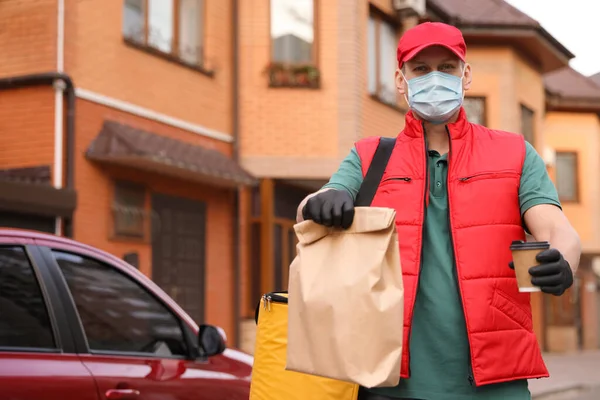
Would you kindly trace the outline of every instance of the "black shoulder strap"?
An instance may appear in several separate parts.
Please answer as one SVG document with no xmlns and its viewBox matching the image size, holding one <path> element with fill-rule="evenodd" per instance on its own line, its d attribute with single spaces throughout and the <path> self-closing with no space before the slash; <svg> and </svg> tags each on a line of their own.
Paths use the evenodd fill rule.
<svg viewBox="0 0 600 400">
<path fill-rule="evenodd" d="M 355 203 L 355 206 L 370 206 L 371 203 L 375 195 L 386 168 L 390 157 L 396 142 L 396 138 L 381 137 L 379 143 L 367 172 L 359 190 Z"/>
</svg>

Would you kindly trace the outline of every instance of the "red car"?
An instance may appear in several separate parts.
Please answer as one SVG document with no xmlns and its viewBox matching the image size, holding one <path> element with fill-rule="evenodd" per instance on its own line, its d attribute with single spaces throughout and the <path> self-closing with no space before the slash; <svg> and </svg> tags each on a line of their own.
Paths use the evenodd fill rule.
<svg viewBox="0 0 600 400">
<path fill-rule="evenodd" d="M 35 232 L 0 228 L 0 398 L 14 400 L 101 400 L 105 399 L 174 400 L 246 400 L 249 396 L 252 357 L 236 350 L 226 349 L 224 333 L 220 329 L 210 325 L 197 326 L 191 318 L 153 282 L 132 266 L 105 252 L 67 239 Z"/>
</svg>

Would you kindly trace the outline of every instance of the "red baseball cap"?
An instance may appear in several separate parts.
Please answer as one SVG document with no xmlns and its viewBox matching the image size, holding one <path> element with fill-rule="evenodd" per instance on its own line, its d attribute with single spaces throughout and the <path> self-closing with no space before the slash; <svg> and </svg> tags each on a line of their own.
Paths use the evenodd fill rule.
<svg viewBox="0 0 600 400">
<path fill-rule="evenodd" d="M 397 50 L 397 58 L 399 67 L 416 56 L 419 52 L 428 47 L 437 45 L 442 46 L 451 51 L 464 62 L 466 54 L 466 45 L 461 31 L 457 28 L 447 24 L 436 22 L 427 22 L 418 25 L 406 31 L 400 39 Z"/>
</svg>

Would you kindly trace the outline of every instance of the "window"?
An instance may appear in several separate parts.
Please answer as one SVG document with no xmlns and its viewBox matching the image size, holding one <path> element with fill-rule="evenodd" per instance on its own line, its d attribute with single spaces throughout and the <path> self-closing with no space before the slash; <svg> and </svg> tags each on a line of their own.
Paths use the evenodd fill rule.
<svg viewBox="0 0 600 400">
<path fill-rule="evenodd" d="M 203 22 L 204 0 L 124 0 L 123 24 L 122 31 L 126 39 L 139 45 L 147 46 L 161 53 L 171 55 L 190 65 L 201 65 L 203 52 Z"/>
<path fill-rule="evenodd" d="M 122 31 L 125 37 L 135 41 L 136 42 L 144 42 L 145 38 L 145 0 L 125 0 L 124 4 L 123 23 Z"/>
<path fill-rule="evenodd" d="M 200 40 L 202 32 L 201 33 L 203 5 L 201 0 L 179 0 L 178 16 L 179 20 L 178 39 L 178 55 L 186 62 L 192 64 L 199 64 L 201 60 L 201 46 L 202 44 Z M 157 1 L 165 1 L 163 0 L 154 0 Z"/>
<path fill-rule="evenodd" d="M 257 209 L 260 203 L 263 209 L 250 215 L 248 235 L 250 240 L 249 251 L 250 266 L 249 271 L 249 303 L 252 308 L 265 291 L 271 291 L 288 290 L 289 268 L 296 255 L 297 237 L 294 229 L 298 204 L 311 192 L 310 185 L 304 186 L 283 181 L 266 180 L 248 201 L 249 207 Z M 252 311 L 247 311 L 250 316 Z"/>
<path fill-rule="evenodd" d="M 56 348 L 48 313 L 41 290 L 33 269 L 23 248 L 19 247 L 0 247 L 0 348 L 28 348 L 51 349 Z"/>
<path fill-rule="evenodd" d="M 535 115 L 534 111 L 523 105 L 521 105 L 521 127 L 522 133 L 526 141 L 533 145 L 535 137 L 534 129 L 535 125 Z"/>
<path fill-rule="evenodd" d="M 123 237 L 144 238 L 146 229 L 145 226 L 145 190 L 143 186 L 125 182 L 117 182 L 115 186 L 115 191 L 113 205 L 114 231 L 114 235 L 118 237 Z"/>
<path fill-rule="evenodd" d="M 316 65 L 317 61 L 315 41 L 315 0 L 270 0 L 271 62 L 265 67 L 265 73 L 269 79 L 269 87 L 276 87 L 311 88 L 316 89 L 320 87 L 320 73 Z"/>
<path fill-rule="evenodd" d="M 395 81 L 395 72 L 397 68 L 396 51 L 398 42 L 396 28 L 391 24 L 383 19 L 377 14 L 371 14 L 369 18 L 367 35 L 368 39 L 368 90 L 370 94 L 386 104 L 397 105 L 397 91 Z"/>
<path fill-rule="evenodd" d="M 271 0 L 271 21 L 270 25 L 272 45 L 271 50 L 272 61 L 277 63 L 292 64 L 316 64 L 315 44 L 314 9 L 314 0 Z"/>
<path fill-rule="evenodd" d="M 295 220 L 283 220 L 277 219 L 273 227 L 273 245 L 274 267 L 274 286 L 275 290 L 288 290 L 289 270 L 292 262 L 296 256 L 297 237 L 294 228 Z"/>
<path fill-rule="evenodd" d="M 53 251 L 54 256 L 66 280 L 80 317 L 90 349 L 97 352 L 111 353 L 120 352 L 143 354 L 159 357 L 172 357 L 185 356 L 187 352 L 182 329 L 178 318 L 141 286 L 112 267 L 92 259 L 65 252 Z"/>
<path fill-rule="evenodd" d="M 468 119 L 471 123 L 473 123 L 485 126 L 486 124 L 486 105 L 484 97 L 465 97 L 463 105 Z"/>
<path fill-rule="evenodd" d="M 174 26 L 174 2 L 171 0 L 148 0 L 147 4 L 148 8 L 148 35 L 147 39 L 149 45 L 167 53 L 173 52 Z"/>
<path fill-rule="evenodd" d="M 561 201 L 574 202 L 578 200 L 578 160 L 577 153 L 573 152 L 556 152 L 556 187 Z"/>
</svg>

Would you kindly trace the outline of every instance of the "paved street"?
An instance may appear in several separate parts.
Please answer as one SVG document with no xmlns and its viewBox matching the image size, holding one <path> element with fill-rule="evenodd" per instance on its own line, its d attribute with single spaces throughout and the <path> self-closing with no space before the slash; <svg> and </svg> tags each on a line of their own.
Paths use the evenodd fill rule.
<svg viewBox="0 0 600 400">
<path fill-rule="evenodd" d="M 594 351 L 569 354 L 547 354 L 543 356 L 550 372 L 550 378 L 530 381 L 529 386 L 531 392 L 534 399 L 545 400 L 600 400 L 600 351 Z M 561 393 L 552 394 L 556 392 L 563 392 Z"/>
<path fill-rule="evenodd" d="M 599 386 L 594 389 L 585 392 L 576 397 L 577 400 L 596 400 L 600 399 L 600 386 Z"/>
<path fill-rule="evenodd" d="M 553 394 L 542 395 L 538 397 L 534 397 L 534 399 L 539 400 L 596 400 L 600 399 L 600 386 L 594 388 L 582 389 L 575 389 L 564 392 Z"/>
</svg>

